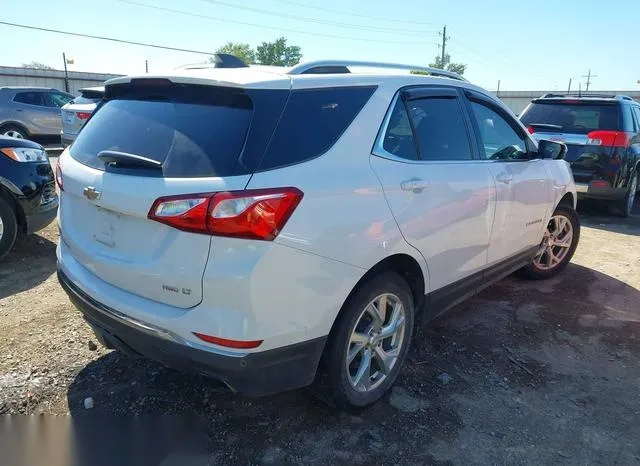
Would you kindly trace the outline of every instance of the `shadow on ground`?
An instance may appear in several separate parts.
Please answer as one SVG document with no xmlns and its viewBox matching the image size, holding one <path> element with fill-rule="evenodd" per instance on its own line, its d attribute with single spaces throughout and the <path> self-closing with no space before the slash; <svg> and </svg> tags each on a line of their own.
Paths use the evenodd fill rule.
<svg viewBox="0 0 640 466">
<path fill-rule="evenodd" d="M 623 218 L 611 214 L 608 206 L 604 203 L 593 201 L 583 201 L 578 204 L 578 211 L 582 225 L 588 227 L 596 229 L 631 235 L 640 235 L 640 194 L 636 200 L 635 205 L 631 216 L 627 218 Z"/>
<path fill-rule="evenodd" d="M 350 413 L 340 412 L 317 401 L 308 389 L 252 400 L 231 394 L 223 385 L 199 376 L 183 374 L 143 359 L 134 359 L 112 352 L 87 365 L 78 373 L 66 394 L 71 414 L 100 423 L 101 414 L 187 415 L 199 419 L 203 426 L 196 436 L 206 433 L 205 456 L 209 463 L 280 464 L 284 463 L 379 464 L 468 464 L 471 457 L 477 464 L 500 463 L 534 464 L 611 462 L 630 463 L 640 459 L 640 411 L 637 401 L 637 381 L 640 376 L 640 291 L 612 277 L 572 263 L 559 277 L 545 282 L 529 282 L 511 276 L 449 312 L 420 332 L 396 386 L 384 400 L 366 409 Z M 85 410 L 84 399 L 92 397 L 94 408 Z"/>
<path fill-rule="evenodd" d="M 25 238 L 19 239 L 12 250 L 0 263 L 0 299 L 31 289 L 43 282 L 55 272 L 56 266 L 56 243 L 40 235 L 32 235 Z"/>
</svg>

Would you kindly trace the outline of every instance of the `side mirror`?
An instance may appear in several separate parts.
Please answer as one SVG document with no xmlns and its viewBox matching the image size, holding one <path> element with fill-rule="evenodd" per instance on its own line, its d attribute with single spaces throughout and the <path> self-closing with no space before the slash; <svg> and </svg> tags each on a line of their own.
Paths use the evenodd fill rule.
<svg viewBox="0 0 640 466">
<path fill-rule="evenodd" d="M 565 144 L 542 139 L 538 141 L 538 156 L 542 159 L 550 159 L 559 160 L 564 158 L 568 150 Z"/>
</svg>

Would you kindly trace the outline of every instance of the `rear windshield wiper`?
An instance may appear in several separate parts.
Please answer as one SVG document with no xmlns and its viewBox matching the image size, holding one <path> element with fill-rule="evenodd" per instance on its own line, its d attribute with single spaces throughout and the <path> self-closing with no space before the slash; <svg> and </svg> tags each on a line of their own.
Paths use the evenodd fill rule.
<svg viewBox="0 0 640 466">
<path fill-rule="evenodd" d="M 126 167 L 155 168 L 157 169 L 162 168 L 162 163 L 158 161 L 145 157 L 134 154 L 123 152 L 108 150 L 104 150 L 98 153 L 97 157 L 108 165 L 113 165 L 125 168 Z"/>
<path fill-rule="evenodd" d="M 530 123 L 526 126 L 530 126 L 535 128 L 544 129 L 558 130 L 559 131 L 563 129 L 563 127 L 559 125 L 552 124 L 538 123 Z"/>
</svg>

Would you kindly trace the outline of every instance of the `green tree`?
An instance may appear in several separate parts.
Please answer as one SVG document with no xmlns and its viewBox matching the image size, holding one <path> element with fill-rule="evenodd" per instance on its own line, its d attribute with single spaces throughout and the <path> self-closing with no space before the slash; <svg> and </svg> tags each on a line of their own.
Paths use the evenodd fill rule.
<svg viewBox="0 0 640 466">
<path fill-rule="evenodd" d="M 259 46 L 257 48 L 256 56 L 258 63 L 265 65 L 284 66 L 292 66 L 300 62 L 302 57 L 301 48 L 298 46 L 287 46 L 287 40 L 285 37 L 281 37 L 273 42 L 264 42 Z"/>
<path fill-rule="evenodd" d="M 22 67 L 35 69 L 46 70 L 54 70 L 54 68 L 50 66 L 40 62 L 34 61 L 31 62 L 22 64 Z"/>
<path fill-rule="evenodd" d="M 452 63 L 451 58 L 449 54 L 445 54 L 444 59 L 444 64 L 441 56 L 435 56 L 435 63 L 432 63 L 428 66 L 454 72 L 458 74 L 463 75 L 466 69 L 467 65 L 460 63 Z"/>
<path fill-rule="evenodd" d="M 249 44 L 241 43 L 227 42 L 225 45 L 216 50 L 216 53 L 223 53 L 233 55 L 239 58 L 248 64 L 256 63 L 256 54 Z M 213 63 L 213 58 L 210 58 L 209 61 Z"/>
</svg>

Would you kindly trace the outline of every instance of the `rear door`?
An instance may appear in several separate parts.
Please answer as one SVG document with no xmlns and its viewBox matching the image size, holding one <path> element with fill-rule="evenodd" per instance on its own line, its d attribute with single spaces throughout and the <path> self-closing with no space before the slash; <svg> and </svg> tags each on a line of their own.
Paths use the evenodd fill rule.
<svg viewBox="0 0 640 466">
<path fill-rule="evenodd" d="M 251 173 L 239 165 L 239 156 L 251 152 L 251 144 L 245 144 L 254 113 L 254 100 L 242 89 L 189 85 L 141 80 L 134 84 L 115 85 L 105 101 L 61 159 L 63 186 L 59 216 L 62 241 L 73 259 L 104 281 L 135 294 L 160 302 L 185 308 L 197 305 L 202 300 L 202 278 L 212 240 L 212 236 L 180 230 L 146 218 L 154 202 L 160 197 L 245 189 Z M 109 164 L 98 156 L 101 152 L 130 154 L 161 163 L 158 167 L 132 162 Z M 175 209 L 185 207 L 176 202 Z"/>
<path fill-rule="evenodd" d="M 471 113 L 473 116 L 482 156 L 495 179 L 497 196 L 495 217 L 488 255 L 489 265 L 516 255 L 540 243 L 553 200 L 553 186 L 544 161 L 530 156 L 535 148 L 516 120 L 504 109 L 487 97 L 472 91 L 467 91 Z"/>
<path fill-rule="evenodd" d="M 495 207 L 495 185 L 487 164 L 474 158 L 477 147 L 471 142 L 469 122 L 462 109 L 461 97 L 455 88 L 435 87 L 407 90 L 397 96 L 376 144 L 371 164 L 381 182 L 387 201 L 405 239 L 423 254 L 430 270 L 431 291 L 442 289 L 435 296 L 443 302 L 451 302 L 473 289 L 482 281 L 479 273 L 469 280 L 464 280 L 485 268 Z"/>
<path fill-rule="evenodd" d="M 621 102 L 614 99 L 570 99 L 549 98 L 534 100 L 522 114 L 521 120 L 536 140 L 544 139 L 566 143 L 569 150 L 565 158 L 571 165 L 576 184 L 585 188 L 589 186 L 612 188 L 624 187 L 626 180 L 624 168 L 629 139 L 632 133 L 631 120 L 624 115 Z"/>
</svg>

